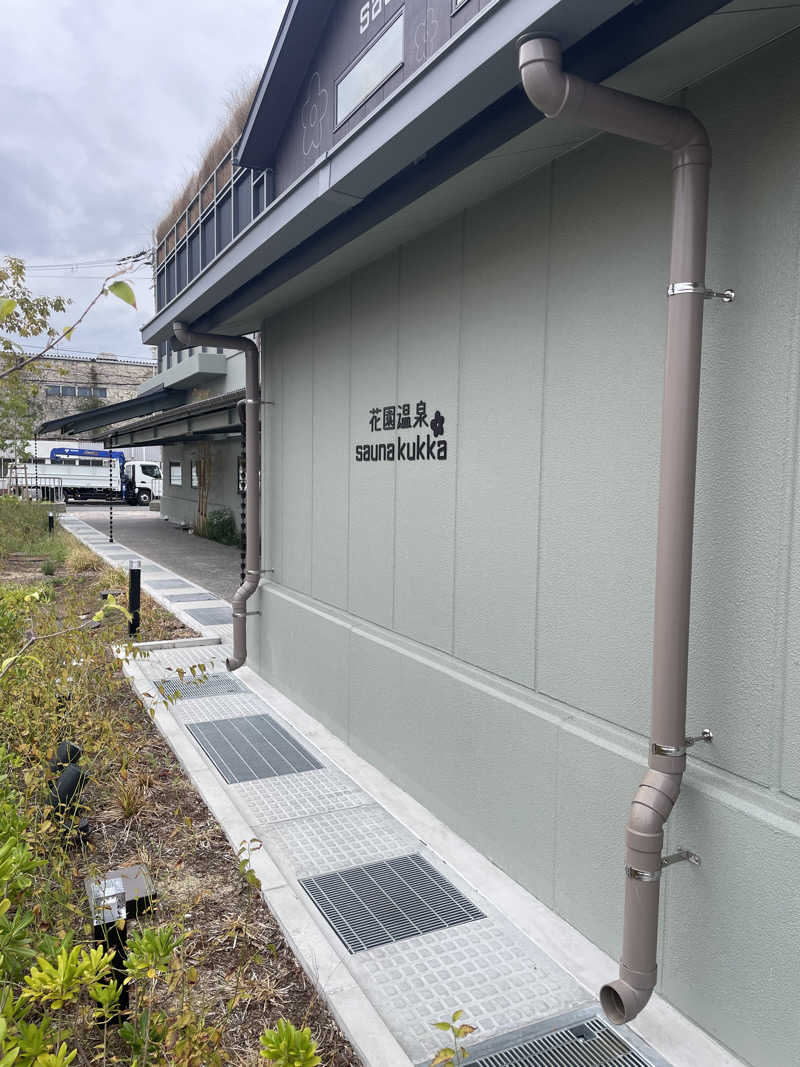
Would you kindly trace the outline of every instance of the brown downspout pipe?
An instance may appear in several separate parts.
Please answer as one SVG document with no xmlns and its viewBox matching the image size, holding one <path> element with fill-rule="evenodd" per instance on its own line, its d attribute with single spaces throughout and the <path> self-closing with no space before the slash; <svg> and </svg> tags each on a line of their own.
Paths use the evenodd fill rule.
<svg viewBox="0 0 800 1067">
<path fill-rule="evenodd" d="M 611 1022 L 619 1024 L 635 1017 L 648 1001 L 656 983 L 659 882 L 662 868 L 663 828 L 677 798 L 687 759 L 686 722 L 686 702 L 693 524 L 701 346 L 704 299 L 717 295 L 730 302 L 734 293 L 714 294 L 704 287 L 711 146 L 704 127 L 692 113 L 592 84 L 563 72 L 561 48 L 553 38 L 533 37 L 519 42 L 519 65 L 524 88 L 532 103 L 549 118 L 568 117 L 593 128 L 655 145 L 671 153 L 673 173 L 673 219 L 666 345 L 657 542 L 651 738 L 648 769 L 633 800 L 627 828 L 626 879 L 623 944 L 619 979 L 604 986 L 600 992 L 601 1005 Z"/>
<path fill-rule="evenodd" d="M 172 342 L 175 348 L 213 347 L 245 352 L 245 453 L 247 477 L 246 510 L 246 540 L 245 579 L 234 596 L 232 606 L 233 628 L 233 654 L 226 661 L 227 670 L 235 671 L 245 663 L 247 656 L 246 603 L 260 585 L 260 480 L 258 474 L 260 465 L 259 446 L 259 349 L 255 342 L 247 337 L 193 332 L 180 322 L 173 322 L 173 331 L 178 343 Z"/>
</svg>

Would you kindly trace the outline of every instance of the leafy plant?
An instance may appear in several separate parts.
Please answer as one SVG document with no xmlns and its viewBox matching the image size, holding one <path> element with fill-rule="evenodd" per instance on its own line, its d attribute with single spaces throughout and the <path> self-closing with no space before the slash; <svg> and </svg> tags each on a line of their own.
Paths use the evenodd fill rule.
<svg viewBox="0 0 800 1067">
<path fill-rule="evenodd" d="M 236 527 L 232 511 L 228 508 L 219 508 L 211 511 L 201 528 L 194 531 L 198 534 L 221 544 L 236 545 L 240 544 L 240 537 Z"/>
<path fill-rule="evenodd" d="M 321 1056 L 317 1056 L 317 1045 L 307 1025 L 300 1031 L 287 1019 L 278 1019 L 274 1030 L 265 1030 L 259 1040 L 261 1055 L 275 1067 L 315 1067 L 323 1062 Z"/>
<path fill-rule="evenodd" d="M 53 962 L 41 956 L 25 978 L 26 988 L 21 996 L 51 1004 L 56 1011 L 68 1003 L 76 1001 L 83 990 L 99 983 L 110 971 L 114 954 L 105 952 L 101 945 L 88 950 L 77 946 L 71 948 L 68 943 L 62 946 Z"/>
<path fill-rule="evenodd" d="M 55 574 L 56 568 L 56 563 L 52 560 L 45 560 L 42 565 L 41 569 L 43 574 L 47 576 L 51 576 Z"/>
<path fill-rule="evenodd" d="M 317 1046 L 308 1027 L 299 1030 L 287 1019 L 279 1019 L 275 1028 L 264 1031 L 260 1038 L 260 1055 L 276 1067 L 316 1067 L 323 1062 L 317 1051 Z"/>
<path fill-rule="evenodd" d="M 463 1015 L 463 1010 L 456 1010 L 449 1021 L 434 1022 L 432 1025 L 441 1031 L 448 1033 L 452 1039 L 452 1045 L 443 1048 L 438 1051 L 431 1062 L 430 1067 L 456 1067 L 467 1059 L 469 1054 L 461 1043 L 463 1039 L 476 1030 L 474 1026 L 465 1023 L 456 1025 Z"/>
<path fill-rule="evenodd" d="M 131 977 L 155 979 L 159 974 L 166 974 L 176 950 L 185 938 L 185 934 L 179 934 L 172 924 L 156 929 L 145 929 L 132 935 L 128 940 L 127 947 L 128 955 L 126 967 Z"/>
</svg>

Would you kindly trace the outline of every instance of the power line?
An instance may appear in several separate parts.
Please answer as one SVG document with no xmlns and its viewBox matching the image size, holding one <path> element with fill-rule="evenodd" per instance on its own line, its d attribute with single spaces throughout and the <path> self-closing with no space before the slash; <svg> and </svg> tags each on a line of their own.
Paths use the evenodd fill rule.
<svg viewBox="0 0 800 1067">
<path fill-rule="evenodd" d="M 26 264 L 26 273 L 44 270 L 76 270 L 86 268 L 95 268 L 121 266 L 141 259 L 146 262 L 145 257 L 152 258 L 152 249 L 145 249 L 136 253 L 116 258 L 111 257 L 91 260 L 77 260 L 69 262 L 38 264 Z"/>
</svg>

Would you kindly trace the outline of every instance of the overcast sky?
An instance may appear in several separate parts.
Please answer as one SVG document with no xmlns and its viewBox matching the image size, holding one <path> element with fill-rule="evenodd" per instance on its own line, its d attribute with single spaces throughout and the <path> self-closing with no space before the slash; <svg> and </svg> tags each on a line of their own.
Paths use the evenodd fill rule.
<svg viewBox="0 0 800 1067">
<path fill-rule="evenodd" d="M 72 296 L 75 316 L 98 290 L 105 270 L 83 266 L 78 272 L 50 266 L 121 257 L 152 245 L 152 229 L 178 186 L 189 176 L 201 147 L 223 112 L 226 93 L 241 83 L 242 75 L 262 72 L 283 12 L 284 0 L 37 0 L 3 0 L 2 129 L 0 136 L 0 256 L 12 254 L 43 267 L 28 274 L 34 292 Z M 106 296 L 64 349 L 135 356 L 151 354 L 141 343 L 139 327 L 154 314 L 150 272 L 142 269 L 134 281 L 138 311 Z"/>
</svg>

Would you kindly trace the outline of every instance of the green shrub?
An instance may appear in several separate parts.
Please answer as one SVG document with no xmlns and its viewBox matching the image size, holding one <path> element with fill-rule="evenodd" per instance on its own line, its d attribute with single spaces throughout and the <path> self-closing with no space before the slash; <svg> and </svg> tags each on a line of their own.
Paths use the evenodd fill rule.
<svg viewBox="0 0 800 1067">
<path fill-rule="evenodd" d="M 47 576 L 51 576 L 55 574 L 56 568 L 56 563 L 52 560 L 49 559 L 44 561 L 41 569 L 43 574 Z"/>
<path fill-rule="evenodd" d="M 236 527 L 232 511 L 228 508 L 220 508 L 210 512 L 206 520 L 205 529 L 196 529 L 195 532 L 211 540 L 228 545 L 238 545 L 240 541 L 240 536 Z"/>
</svg>

